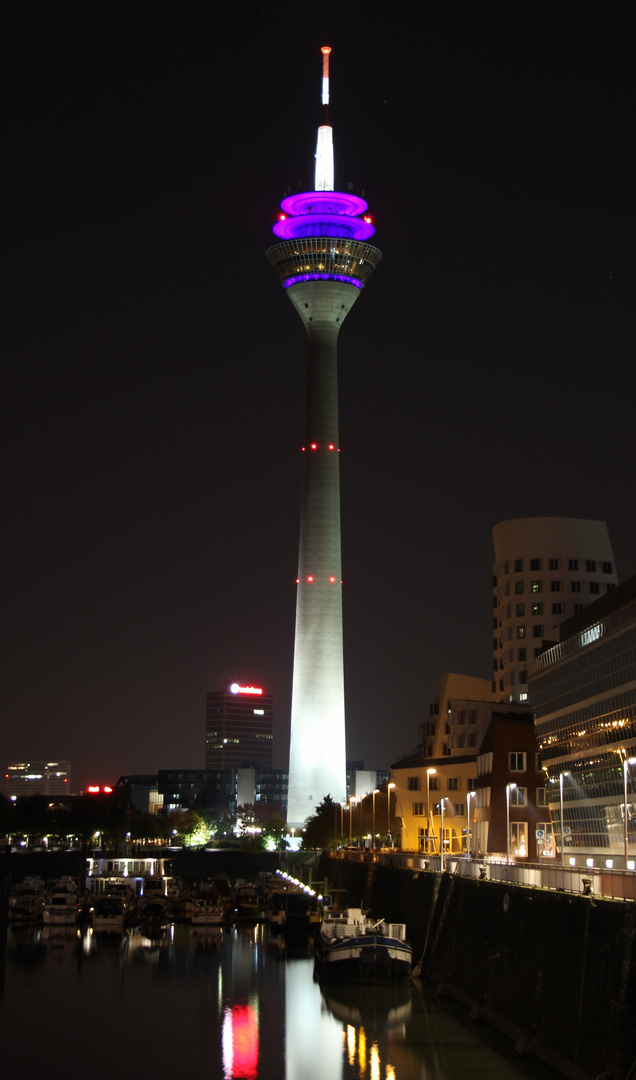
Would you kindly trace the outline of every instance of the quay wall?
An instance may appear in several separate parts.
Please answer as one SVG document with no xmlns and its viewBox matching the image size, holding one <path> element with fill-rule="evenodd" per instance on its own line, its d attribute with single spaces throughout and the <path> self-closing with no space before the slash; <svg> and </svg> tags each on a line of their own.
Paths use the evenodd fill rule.
<svg viewBox="0 0 636 1080">
<path fill-rule="evenodd" d="M 407 937 L 414 950 L 414 974 L 431 983 L 439 994 L 448 994 L 468 1009 L 471 1020 L 489 1022 L 514 1040 L 518 1052 L 536 1055 L 570 1080 L 589 1080 L 600 1077 L 622 1080 L 636 1076 L 636 904 L 434 872 L 352 861 L 323 854 L 319 871 L 336 907 L 361 906 L 388 921 L 406 923 Z"/>
</svg>

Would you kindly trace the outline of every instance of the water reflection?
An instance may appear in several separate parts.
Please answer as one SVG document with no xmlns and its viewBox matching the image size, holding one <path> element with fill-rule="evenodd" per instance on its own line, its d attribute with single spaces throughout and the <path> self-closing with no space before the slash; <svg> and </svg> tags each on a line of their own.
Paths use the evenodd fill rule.
<svg viewBox="0 0 636 1080">
<path fill-rule="evenodd" d="M 126 1079 L 138 1075 L 143 1061 L 157 1080 L 188 1073 L 210 1080 L 418 1080 L 465 1080 L 466 1076 L 504 1080 L 537 1074 L 484 1044 L 471 1027 L 452 1018 L 427 991 L 410 982 L 394 987 L 324 985 L 314 981 L 311 943 L 274 939 L 263 925 L 247 925 L 231 930 L 196 931 L 185 925 L 169 925 L 159 934 L 147 935 L 139 928 L 120 935 L 95 935 L 90 929 L 45 928 L 10 932 L 7 943 L 5 991 L 0 1003 L 4 1075 L 20 1078 L 50 1071 L 51 1061 L 64 1061 L 66 1074 Z M 20 1040 L 15 1033 L 24 1031 L 25 1017 L 37 1038 Z"/>
</svg>

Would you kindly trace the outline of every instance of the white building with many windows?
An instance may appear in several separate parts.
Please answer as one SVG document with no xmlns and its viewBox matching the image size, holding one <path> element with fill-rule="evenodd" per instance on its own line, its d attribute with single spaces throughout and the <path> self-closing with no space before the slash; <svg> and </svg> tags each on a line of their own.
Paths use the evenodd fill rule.
<svg viewBox="0 0 636 1080">
<path fill-rule="evenodd" d="M 527 667 L 544 649 L 544 641 L 559 640 L 554 628 L 618 585 L 618 579 L 607 527 L 604 522 L 582 519 L 532 517 L 501 522 L 493 528 L 495 558 L 493 570 L 493 692 L 499 702 L 529 704 Z"/>
</svg>

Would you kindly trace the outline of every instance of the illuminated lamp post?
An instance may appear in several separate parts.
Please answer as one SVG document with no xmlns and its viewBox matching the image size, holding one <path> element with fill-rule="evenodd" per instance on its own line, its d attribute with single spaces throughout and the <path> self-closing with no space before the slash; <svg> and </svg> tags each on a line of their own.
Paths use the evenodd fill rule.
<svg viewBox="0 0 636 1080">
<path fill-rule="evenodd" d="M 375 796 L 379 793 L 379 789 L 374 789 L 372 793 L 372 848 L 375 852 Z"/>
<path fill-rule="evenodd" d="M 396 784 L 392 782 L 387 784 L 387 835 L 390 842 L 390 846 L 392 847 L 392 839 L 390 827 L 390 810 L 391 790 L 395 788 Z"/>
<path fill-rule="evenodd" d="M 445 866 L 444 857 L 444 797 L 440 801 L 440 869 L 443 873 Z"/>
<path fill-rule="evenodd" d="M 515 789 L 517 785 L 513 782 L 506 785 L 506 841 L 507 863 L 510 864 L 510 794 L 511 790 Z"/>
<path fill-rule="evenodd" d="M 467 856 L 469 860 L 471 857 L 471 841 L 470 818 L 470 812 L 471 798 L 475 797 L 476 793 L 475 791 L 469 791 L 467 794 Z"/>
<path fill-rule="evenodd" d="M 628 865 L 628 807 L 627 803 L 628 789 L 628 766 L 636 763 L 636 757 L 624 758 L 623 764 L 624 784 L 624 848 L 625 868 L 627 871 Z"/>
<path fill-rule="evenodd" d="M 344 814 L 344 810 L 347 804 L 344 802 L 340 802 L 340 809 L 341 811 L 340 816 L 341 830 L 340 828 L 341 844 L 344 839 L 344 820 L 343 816 Z"/>
<path fill-rule="evenodd" d="M 352 829 L 353 807 L 356 801 L 356 796 L 350 796 L 349 801 L 349 847 L 352 848 Z"/>
<path fill-rule="evenodd" d="M 288 824 L 301 825 L 329 791 L 336 800 L 346 796 L 346 774 L 339 457 L 337 340 L 342 324 L 382 258 L 380 251 L 368 243 L 375 230 L 367 214 L 367 202 L 351 192 L 335 192 L 332 128 L 329 119 L 329 46 L 322 46 L 322 121 L 318 129 L 314 190 L 287 196 L 281 203 L 282 212 L 273 228 L 277 240 L 265 254 L 304 326 L 308 349 L 305 434 L 302 475 L 289 757 Z"/>
<path fill-rule="evenodd" d="M 430 783 L 430 776 L 436 773 L 436 769 L 432 768 L 428 768 L 426 771 L 426 814 L 427 812 L 426 828 L 425 849 L 427 855 L 429 852 L 429 843 L 430 821 L 429 793 Z"/>
<path fill-rule="evenodd" d="M 563 801 L 564 781 L 564 777 L 571 774 L 567 771 L 565 772 L 561 772 L 559 777 L 560 795 L 560 820 L 561 842 L 561 866 L 564 867 L 564 805 Z"/>
</svg>

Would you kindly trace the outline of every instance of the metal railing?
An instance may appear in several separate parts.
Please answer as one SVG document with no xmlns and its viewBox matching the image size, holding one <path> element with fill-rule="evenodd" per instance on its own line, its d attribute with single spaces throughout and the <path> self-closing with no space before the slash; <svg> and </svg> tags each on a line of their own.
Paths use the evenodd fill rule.
<svg viewBox="0 0 636 1080">
<path fill-rule="evenodd" d="M 636 900 L 636 872 L 582 867 L 563 867 L 556 865 L 498 861 L 446 855 L 444 859 L 444 868 L 446 872 L 476 879 L 502 882 L 535 888 L 593 896 L 597 898 L 632 901 Z M 337 854 L 341 857 L 363 862 L 375 862 L 420 871 L 442 872 L 440 855 L 422 855 L 414 852 L 354 850 L 341 850 Z"/>
</svg>

